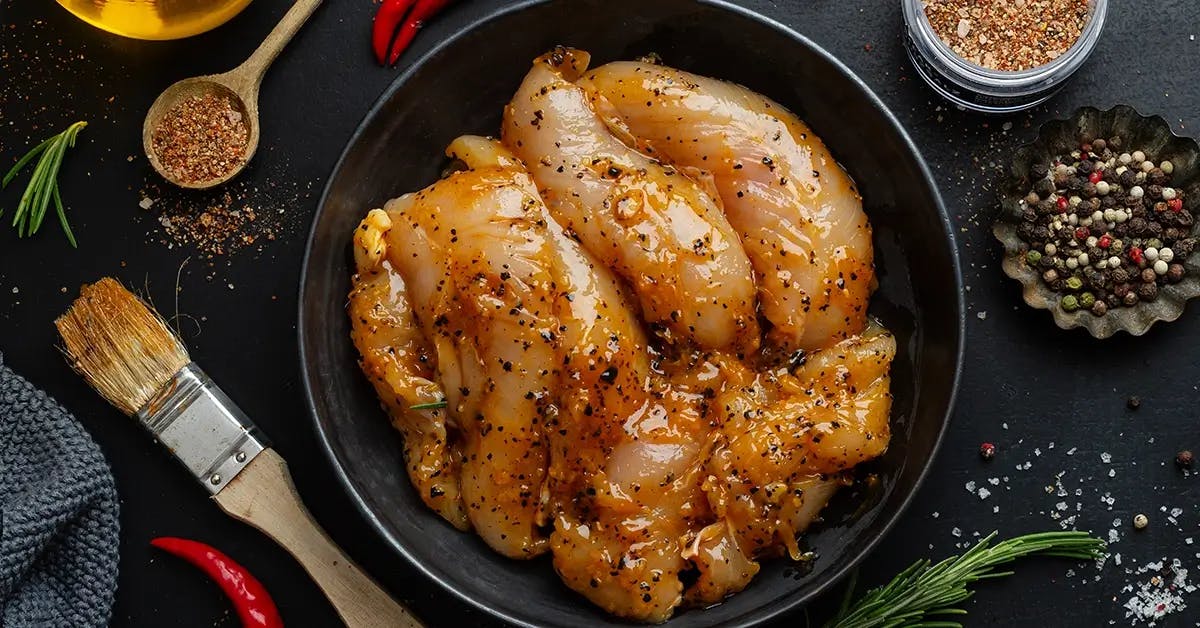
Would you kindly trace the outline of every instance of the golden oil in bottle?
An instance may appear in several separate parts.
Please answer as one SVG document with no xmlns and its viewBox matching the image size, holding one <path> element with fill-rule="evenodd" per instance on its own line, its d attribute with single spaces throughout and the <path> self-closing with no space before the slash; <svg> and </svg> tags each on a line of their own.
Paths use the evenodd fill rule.
<svg viewBox="0 0 1200 628">
<path fill-rule="evenodd" d="M 209 30 L 224 23 L 243 9 L 251 0 L 58 0 L 59 4 L 90 24 L 114 33 L 133 38 L 159 40 L 183 38 Z"/>
</svg>

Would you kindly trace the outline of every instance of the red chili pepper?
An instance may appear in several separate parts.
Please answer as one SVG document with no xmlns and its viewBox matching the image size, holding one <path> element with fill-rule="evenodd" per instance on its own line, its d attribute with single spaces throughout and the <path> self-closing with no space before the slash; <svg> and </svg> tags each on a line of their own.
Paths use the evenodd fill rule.
<svg viewBox="0 0 1200 628">
<path fill-rule="evenodd" d="M 1168 206 L 1170 210 L 1177 213 L 1181 212 L 1183 208 L 1183 204 L 1182 199 L 1175 198 L 1168 201 Z"/>
<path fill-rule="evenodd" d="M 1101 171 L 1094 171 L 1090 173 L 1088 178 L 1091 183 L 1097 183 L 1102 180 L 1103 177 Z"/>
<path fill-rule="evenodd" d="M 1059 196 L 1056 201 L 1056 205 L 1058 209 L 1062 212 L 1066 211 L 1068 207 L 1068 201 L 1066 197 Z"/>
<path fill-rule="evenodd" d="M 405 20 L 392 46 L 388 61 L 388 65 L 394 65 L 420 29 L 424 26 L 424 23 L 450 4 L 454 0 L 417 0 L 411 12 Z"/>
<path fill-rule="evenodd" d="M 1128 254 L 1130 258 L 1135 264 L 1139 264 L 1143 261 L 1144 257 L 1142 249 L 1138 247 L 1130 247 Z"/>
<path fill-rule="evenodd" d="M 240 565 L 224 554 L 208 545 L 195 541 L 172 537 L 160 537 L 152 540 L 151 545 L 183 559 L 198 567 L 217 583 L 233 604 L 244 626 L 250 628 L 283 628 L 283 622 L 275 604 L 262 584 Z"/>
<path fill-rule="evenodd" d="M 396 33 L 397 28 L 405 18 L 416 0 L 383 0 L 374 18 L 372 36 L 372 49 L 377 60 L 382 66 L 387 62 L 388 54 L 388 49 Z"/>
<path fill-rule="evenodd" d="M 1090 234 L 1089 230 L 1085 227 L 1077 227 L 1074 233 L 1075 239 L 1081 241 L 1085 241 Z"/>
<path fill-rule="evenodd" d="M 1108 249 L 1112 243 L 1112 239 L 1109 235 L 1105 234 L 1098 239 L 1097 244 L 1101 249 Z"/>
</svg>

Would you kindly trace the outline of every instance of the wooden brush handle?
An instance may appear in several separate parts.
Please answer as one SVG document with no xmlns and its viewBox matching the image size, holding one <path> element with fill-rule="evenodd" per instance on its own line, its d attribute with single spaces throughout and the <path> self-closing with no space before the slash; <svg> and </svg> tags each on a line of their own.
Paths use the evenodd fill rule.
<svg viewBox="0 0 1200 628">
<path fill-rule="evenodd" d="M 295 557 L 322 590 L 349 628 L 382 627 L 420 628 L 421 623 L 367 575 L 340 549 L 318 525 L 304 506 L 294 486 L 285 461 L 272 449 L 268 448 L 256 456 L 214 499 L 227 514 L 259 529 Z"/>
</svg>

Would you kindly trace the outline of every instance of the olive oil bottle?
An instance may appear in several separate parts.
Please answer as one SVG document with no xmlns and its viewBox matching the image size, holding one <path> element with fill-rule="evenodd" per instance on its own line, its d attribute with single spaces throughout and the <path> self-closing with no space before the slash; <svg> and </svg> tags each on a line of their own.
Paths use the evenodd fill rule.
<svg viewBox="0 0 1200 628">
<path fill-rule="evenodd" d="M 251 0 L 57 0 L 60 4 L 77 16 L 95 26 L 117 34 L 133 38 L 157 40 L 174 39 L 191 36 L 211 29 L 224 23 L 243 9 Z"/>
</svg>

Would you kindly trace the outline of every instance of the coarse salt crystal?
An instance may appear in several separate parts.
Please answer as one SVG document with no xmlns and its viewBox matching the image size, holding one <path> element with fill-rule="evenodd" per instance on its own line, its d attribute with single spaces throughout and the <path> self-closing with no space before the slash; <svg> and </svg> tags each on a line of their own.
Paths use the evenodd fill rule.
<svg viewBox="0 0 1200 628">
<path fill-rule="evenodd" d="M 951 532 L 954 537 L 961 537 L 962 535 L 962 531 L 959 527 L 954 527 Z"/>
<path fill-rule="evenodd" d="M 1100 455 L 1101 461 L 1106 464 L 1110 463 L 1112 458 L 1108 452 L 1102 452 Z"/>
<path fill-rule="evenodd" d="M 988 489 L 984 488 L 978 488 L 978 495 L 981 500 L 989 497 L 991 493 Z"/>
</svg>

